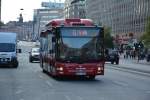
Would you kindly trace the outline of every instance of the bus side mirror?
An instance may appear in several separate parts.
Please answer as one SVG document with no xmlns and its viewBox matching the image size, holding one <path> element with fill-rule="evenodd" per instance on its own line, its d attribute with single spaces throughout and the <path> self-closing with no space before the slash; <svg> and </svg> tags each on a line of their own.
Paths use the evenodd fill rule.
<svg viewBox="0 0 150 100">
<path fill-rule="evenodd" d="M 21 53 L 23 51 L 21 49 L 17 49 L 17 53 Z"/>
<path fill-rule="evenodd" d="M 52 42 L 56 42 L 56 38 L 54 37 L 52 37 Z"/>
</svg>

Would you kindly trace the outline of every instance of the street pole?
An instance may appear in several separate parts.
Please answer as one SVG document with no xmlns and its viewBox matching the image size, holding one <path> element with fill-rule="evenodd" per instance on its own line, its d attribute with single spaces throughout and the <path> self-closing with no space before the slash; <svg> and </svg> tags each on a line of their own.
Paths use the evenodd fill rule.
<svg viewBox="0 0 150 100">
<path fill-rule="evenodd" d="M 22 41 L 24 36 L 23 24 L 23 20 L 22 11 L 25 9 L 21 8 L 20 11 L 21 11 L 20 14 L 19 20 L 19 24 L 21 27 L 21 31 Z"/>
<path fill-rule="evenodd" d="M 39 39 L 40 29 L 40 28 L 41 16 L 39 16 L 39 21 L 38 28 L 38 32 L 37 39 Z"/>
<path fill-rule="evenodd" d="M 35 34 L 34 30 L 35 31 L 34 29 L 35 25 L 35 17 L 33 21 L 33 25 L 32 28 L 33 26 L 33 31 L 31 36 L 31 40 L 33 40 Z"/>
</svg>

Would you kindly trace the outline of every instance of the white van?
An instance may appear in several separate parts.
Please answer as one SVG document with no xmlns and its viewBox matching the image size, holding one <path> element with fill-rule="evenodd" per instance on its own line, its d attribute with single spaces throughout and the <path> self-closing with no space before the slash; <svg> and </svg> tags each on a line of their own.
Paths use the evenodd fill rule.
<svg viewBox="0 0 150 100">
<path fill-rule="evenodd" d="M 21 52 L 21 50 L 19 49 L 17 49 L 17 35 L 16 33 L 4 32 L 0 32 L 0 66 L 3 66 L 8 65 L 8 66 L 17 68 L 18 67 L 17 52 L 19 51 L 20 54 Z"/>
</svg>

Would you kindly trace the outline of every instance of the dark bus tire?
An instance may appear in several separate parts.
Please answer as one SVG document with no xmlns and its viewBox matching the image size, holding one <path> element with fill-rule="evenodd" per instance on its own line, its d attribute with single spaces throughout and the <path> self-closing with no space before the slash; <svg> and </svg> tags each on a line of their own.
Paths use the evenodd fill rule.
<svg viewBox="0 0 150 100">
<path fill-rule="evenodd" d="M 43 73 L 47 73 L 47 71 L 43 69 L 42 70 Z"/>
<path fill-rule="evenodd" d="M 89 80 L 94 80 L 95 79 L 95 75 L 91 75 L 89 76 L 88 77 Z"/>
</svg>

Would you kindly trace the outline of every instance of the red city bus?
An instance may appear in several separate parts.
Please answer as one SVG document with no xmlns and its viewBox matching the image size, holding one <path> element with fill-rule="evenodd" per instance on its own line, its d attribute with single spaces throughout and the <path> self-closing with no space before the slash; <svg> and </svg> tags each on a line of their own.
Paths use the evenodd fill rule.
<svg viewBox="0 0 150 100">
<path fill-rule="evenodd" d="M 90 79 L 94 79 L 96 75 L 104 75 L 104 45 L 103 47 L 104 41 L 104 31 L 103 27 L 99 27 L 93 24 L 93 22 L 89 19 L 55 19 L 51 21 L 46 25 L 46 31 L 41 32 L 40 37 L 40 44 L 41 42 L 40 49 L 40 65 L 43 70 L 43 72 L 46 72 L 53 76 L 57 77 L 60 76 L 84 76 L 89 78 Z"/>
</svg>

